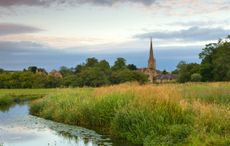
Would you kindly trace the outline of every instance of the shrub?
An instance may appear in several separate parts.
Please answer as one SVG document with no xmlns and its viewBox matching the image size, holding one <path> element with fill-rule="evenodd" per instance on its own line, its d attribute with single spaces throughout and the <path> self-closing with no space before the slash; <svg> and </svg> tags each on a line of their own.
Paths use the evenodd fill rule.
<svg viewBox="0 0 230 146">
<path fill-rule="evenodd" d="M 191 81 L 194 82 L 200 82 L 202 78 L 202 77 L 199 73 L 195 73 L 191 75 Z"/>
</svg>

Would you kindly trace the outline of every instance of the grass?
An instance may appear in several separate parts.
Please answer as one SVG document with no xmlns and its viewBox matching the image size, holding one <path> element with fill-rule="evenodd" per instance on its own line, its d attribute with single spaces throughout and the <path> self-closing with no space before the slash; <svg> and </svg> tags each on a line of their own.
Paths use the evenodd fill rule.
<svg viewBox="0 0 230 146">
<path fill-rule="evenodd" d="M 6 109 L 11 105 L 15 103 L 19 103 L 20 102 L 32 100 L 43 97 L 44 96 L 53 92 L 54 92 L 54 89 L 11 89 L 0 89 L 0 109 Z"/>
<path fill-rule="evenodd" d="M 141 85 L 130 83 L 120 85 L 97 88 L 80 88 L 66 89 L 34 90 L 24 92 L 12 90 L 7 91 L 18 93 L 38 93 L 45 94 L 45 97 L 32 102 L 30 110 L 31 114 L 39 116 L 48 119 L 68 124 L 76 125 L 94 129 L 103 133 L 110 134 L 117 137 L 126 139 L 136 144 L 163 146 L 211 146 L 215 145 L 220 146 L 230 146 L 230 83 L 226 82 L 220 83 L 198 83 L 176 84 Z M 0 89 L 0 93 L 4 92 Z"/>
</svg>

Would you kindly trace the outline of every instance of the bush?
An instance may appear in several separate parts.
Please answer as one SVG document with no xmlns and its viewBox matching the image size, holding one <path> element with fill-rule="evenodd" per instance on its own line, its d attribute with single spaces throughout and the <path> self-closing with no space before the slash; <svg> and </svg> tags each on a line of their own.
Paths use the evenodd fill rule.
<svg viewBox="0 0 230 146">
<path fill-rule="evenodd" d="M 194 82 L 200 82 L 202 78 L 202 77 L 199 73 L 195 73 L 191 75 L 191 81 Z"/>
</svg>

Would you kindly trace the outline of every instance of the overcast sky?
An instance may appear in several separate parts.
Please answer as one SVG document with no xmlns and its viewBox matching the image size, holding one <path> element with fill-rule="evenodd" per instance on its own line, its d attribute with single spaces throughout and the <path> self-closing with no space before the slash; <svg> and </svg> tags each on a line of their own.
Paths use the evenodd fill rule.
<svg viewBox="0 0 230 146">
<path fill-rule="evenodd" d="M 154 52 L 157 62 L 157 69 L 161 69 L 173 70 L 181 59 L 190 62 L 200 62 L 198 55 L 206 43 L 215 42 L 220 38 L 223 38 L 230 34 L 230 0 L 0 0 L 0 68 L 12 70 L 22 69 L 31 65 L 42 67 L 48 70 L 57 69 L 61 66 L 73 67 L 82 62 L 89 57 L 96 57 L 100 59 L 107 59 L 112 64 L 117 57 L 124 57 L 128 63 L 134 63 L 139 67 L 143 67 L 147 66 L 148 53 L 149 47 L 149 38 L 153 37 Z"/>
</svg>

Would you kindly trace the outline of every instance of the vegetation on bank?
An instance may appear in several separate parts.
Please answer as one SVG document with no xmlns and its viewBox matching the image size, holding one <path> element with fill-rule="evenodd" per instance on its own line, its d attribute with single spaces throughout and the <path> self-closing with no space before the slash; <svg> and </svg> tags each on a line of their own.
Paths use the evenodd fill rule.
<svg viewBox="0 0 230 146">
<path fill-rule="evenodd" d="M 4 108 L 7 107 L 12 104 L 16 103 L 25 102 L 23 101 L 28 101 L 43 97 L 44 96 L 53 92 L 56 89 L 35 89 L 37 90 L 29 89 L 16 89 L 12 90 L 6 89 L 0 89 L 0 108 Z"/>
<path fill-rule="evenodd" d="M 216 43 L 211 43 L 206 45 L 203 49 L 199 56 L 201 60 L 201 64 L 195 63 L 187 63 L 183 61 L 178 64 L 177 69 L 173 72 L 178 74 L 178 76 L 177 80 L 182 83 L 192 81 L 194 82 L 201 81 L 205 82 L 210 81 L 230 81 L 230 34 L 228 37 L 222 40 L 221 39 Z"/>
<path fill-rule="evenodd" d="M 147 81 L 147 77 L 144 73 L 137 71 L 136 65 L 130 64 L 126 65 L 126 60 L 122 58 L 117 58 L 113 66 L 110 66 L 106 60 L 100 60 L 100 61 L 95 58 L 88 58 L 85 63 L 78 65 L 74 68 L 61 67 L 59 71 L 53 71 L 48 74 L 44 69 L 38 68 L 35 66 L 31 66 L 26 69 L 22 71 L 5 71 L 2 69 L 0 69 L 0 88 L 14 89 L 17 88 L 45 88 L 68 87 L 80 87 L 87 86 L 96 87 L 105 85 L 118 84 L 131 81 L 136 81 L 142 84 Z"/>
<path fill-rule="evenodd" d="M 141 86 L 137 84 L 125 84 L 91 89 L 93 88 L 62 89 L 59 91 L 48 94 L 45 97 L 35 101 L 31 105 L 30 112 L 34 115 L 60 122 L 91 128 L 115 136 L 124 138 L 136 144 L 163 146 L 194 145 L 207 146 L 212 145 L 225 146 L 230 145 L 230 86 L 230 82 L 222 83 L 201 83 L 197 84 L 193 83 L 183 84 L 146 85 Z"/>
</svg>

